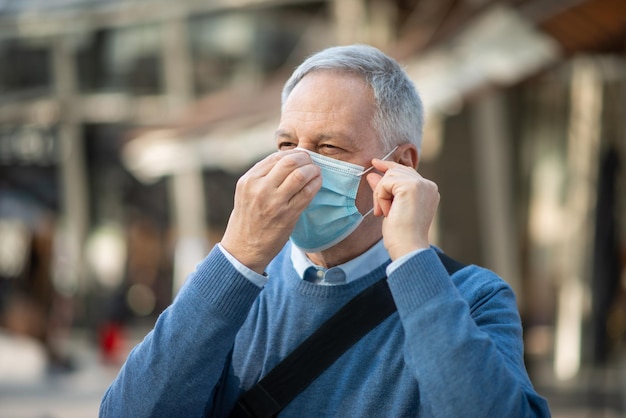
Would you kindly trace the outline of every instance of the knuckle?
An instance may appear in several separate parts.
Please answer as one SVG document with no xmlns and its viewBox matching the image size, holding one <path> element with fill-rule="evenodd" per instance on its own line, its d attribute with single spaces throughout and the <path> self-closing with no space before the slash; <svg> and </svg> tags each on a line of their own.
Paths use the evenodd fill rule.
<svg viewBox="0 0 626 418">
<path fill-rule="evenodd" d="M 294 169 L 291 173 L 290 175 L 293 180 L 297 183 L 303 183 L 307 181 L 307 177 L 303 172 L 301 169 Z"/>
<path fill-rule="evenodd" d="M 244 189 L 248 188 L 251 181 L 250 177 L 248 175 L 244 175 L 238 179 L 236 183 L 236 189 Z"/>
<path fill-rule="evenodd" d="M 277 151 L 272 153 L 265 158 L 265 161 L 274 162 L 276 162 L 283 158 L 283 154 L 281 151 Z M 263 162 L 264 160 L 260 161 Z"/>
<path fill-rule="evenodd" d="M 302 190 L 303 195 L 308 199 L 312 199 L 317 193 L 322 184 L 321 178 L 317 178 L 319 179 L 315 179 L 305 186 Z"/>
<path fill-rule="evenodd" d="M 279 163 L 282 167 L 291 171 L 296 169 L 296 168 L 300 166 L 300 164 L 298 161 L 296 154 L 289 154 L 291 155 L 286 155 L 281 158 L 279 162 Z"/>
</svg>

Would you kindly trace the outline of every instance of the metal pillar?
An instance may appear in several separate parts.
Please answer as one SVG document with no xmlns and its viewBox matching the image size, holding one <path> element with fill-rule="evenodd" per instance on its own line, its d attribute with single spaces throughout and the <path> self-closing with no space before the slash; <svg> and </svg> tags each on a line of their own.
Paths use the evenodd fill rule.
<svg viewBox="0 0 626 418">
<path fill-rule="evenodd" d="M 174 262 L 173 295 L 175 295 L 195 266 L 206 255 L 209 245 L 207 237 L 206 212 L 201 164 L 189 161 L 189 170 L 175 173 L 168 179 L 169 195 L 176 234 L 176 242 Z M 191 58 L 189 54 L 186 19 L 182 16 L 164 23 L 164 68 L 166 89 L 170 111 L 174 115 L 181 114 L 189 104 L 193 97 L 191 70 Z"/>
<path fill-rule="evenodd" d="M 566 177 L 567 181 L 566 199 L 564 207 L 565 223 L 569 227 L 563 231 L 563 240 L 560 246 L 561 258 L 560 268 L 562 281 L 559 286 L 555 339 L 554 369 L 556 377 L 561 380 L 571 379 L 577 375 L 581 364 L 582 342 L 582 326 L 586 301 L 584 296 L 589 294 L 585 278 L 590 276 L 592 247 L 594 233 L 593 216 L 595 208 L 595 193 L 602 118 L 602 79 L 595 64 L 588 59 L 584 58 L 574 61 L 571 87 L 571 106 L 568 137 Z"/>
<path fill-rule="evenodd" d="M 70 39 L 64 35 L 60 35 L 52 41 L 52 66 L 54 74 L 55 93 L 59 107 L 58 111 L 59 165 L 61 192 L 61 234 L 63 243 L 59 250 L 64 252 L 56 257 L 62 257 L 63 261 L 55 275 L 55 283 L 59 291 L 70 294 L 75 293 L 84 294 L 88 286 L 84 253 L 84 247 L 89 225 L 88 193 L 87 195 L 85 160 L 81 125 L 78 111 L 79 99 L 76 82 L 77 77 Z"/>
<path fill-rule="evenodd" d="M 510 138 L 507 131 L 507 121 L 506 106 L 500 92 L 492 91 L 480 99 L 472 111 L 473 124 L 474 154 L 478 188 L 479 222 L 484 233 L 482 243 L 486 266 L 504 278 L 513 288 L 520 306 L 523 304 L 523 295 L 520 280 L 520 265 L 516 219 L 513 209 L 513 197 L 511 192 L 513 183 L 512 172 L 512 157 L 510 149 Z"/>
</svg>

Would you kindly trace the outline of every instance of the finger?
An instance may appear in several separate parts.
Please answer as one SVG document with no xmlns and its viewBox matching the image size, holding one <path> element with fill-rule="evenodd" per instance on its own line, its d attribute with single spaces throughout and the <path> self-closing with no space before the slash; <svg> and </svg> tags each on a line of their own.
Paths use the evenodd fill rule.
<svg viewBox="0 0 626 418">
<path fill-rule="evenodd" d="M 375 191 L 378 184 L 382 178 L 382 176 L 376 173 L 370 173 L 365 176 L 368 184 L 372 190 L 373 196 L 373 212 L 374 216 L 381 216 L 382 214 L 381 208 L 375 195 Z"/>
<path fill-rule="evenodd" d="M 290 150 L 291 152 L 280 155 L 278 159 L 265 176 L 268 186 L 276 188 L 280 188 L 287 180 L 287 185 L 294 185 L 298 189 L 302 188 L 310 180 L 319 173 L 319 168 L 314 165 L 310 157 L 306 152 L 300 151 L 294 151 Z"/>
<path fill-rule="evenodd" d="M 388 174 L 379 178 L 375 185 L 373 197 L 374 201 L 375 213 L 378 216 L 388 216 L 393 202 L 393 182 L 388 180 Z M 370 181 L 368 175 L 368 182 Z"/>
<path fill-rule="evenodd" d="M 292 207 L 294 210 L 301 211 L 309 204 L 320 189 L 322 185 L 322 179 L 321 175 L 315 177 L 310 181 L 304 185 L 301 189 L 292 195 L 287 204 Z"/>
<path fill-rule="evenodd" d="M 379 171 L 385 173 L 390 170 L 394 170 L 398 169 L 404 172 L 410 173 L 414 173 L 417 171 L 412 166 L 408 166 L 397 162 L 377 159 L 372 159 L 372 165 Z"/>
<path fill-rule="evenodd" d="M 383 174 L 383 176 L 378 175 L 378 179 L 374 188 L 374 214 L 377 216 L 383 216 L 388 217 L 393 199 L 392 183 L 387 186 L 383 185 L 383 181 L 389 177 L 389 170 L 390 170 L 401 165 L 392 161 L 388 161 L 379 159 L 373 159 L 372 164 L 374 168 Z M 377 173 L 371 173 L 375 175 Z"/>
<path fill-rule="evenodd" d="M 247 173 L 249 176 L 258 177 L 262 177 L 267 176 L 277 163 L 285 157 L 285 156 L 296 153 L 303 154 L 307 154 L 299 150 L 292 150 L 280 151 L 274 152 L 255 164 Z"/>
<path fill-rule="evenodd" d="M 390 164 L 393 164 L 398 165 L 392 161 L 388 161 L 375 158 L 376 159 L 372 159 L 372 164 L 374 168 L 383 173 L 384 173 L 389 169 L 393 167 L 394 166 Z"/>
<path fill-rule="evenodd" d="M 316 183 L 318 179 L 321 187 L 321 169 L 317 166 L 313 164 L 307 164 L 296 168 L 288 174 L 277 188 L 276 190 L 283 195 L 289 200 L 297 194 L 302 192 L 311 182 Z"/>
<path fill-rule="evenodd" d="M 394 199 L 400 185 L 404 184 L 406 180 L 411 179 L 421 179 L 421 176 L 416 172 L 414 168 L 393 162 L 380 160 L 373 160 L 373 164 L 379 171 L 383 173 L 382 177 L 378 180 L 374 190 L 374 206 L 379 208 L 375 212 L 381 214 L 386 217 L 390 214 Z"/>
<path fill-rule="evenodd" d="M 393 201 L 393 195 L 389 194 L 390 197 L 386 198 L 382 198 L 379 193 L 375 198 L 375 200 L 377 203 L 380 209 L 382 216 L 387 217 L 390 213 Z"/>
</svg>

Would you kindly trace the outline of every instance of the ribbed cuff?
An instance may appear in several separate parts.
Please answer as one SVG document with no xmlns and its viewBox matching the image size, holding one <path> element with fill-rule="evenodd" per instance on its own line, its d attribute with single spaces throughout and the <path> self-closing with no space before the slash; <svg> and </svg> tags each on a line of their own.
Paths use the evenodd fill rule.
<svg viewBox="0 0 626 418">
<path fill-rule="evenodd" d="M 411 310 L 418 307 L 442 292 L 447 289 L 454 286 L 446 270 L 439 259 L 434 249 L 429 249 L 418 253 L 393 271 L 388 280 L 389 286 L 399 311 Z"/>
<path fill-rule="evenodd" d="M 258 296 L 261 289 L 241 274 L 236 269 L 216 246 L 198 266 L 190 281 L 189 285 L 195 287 L 201 295 L 207 299 L 207 303 L 215 310 L 222 313 L 226 317 L 236 321 L 243 322 L 247 316 L 251 305 Z"/>
</svg>

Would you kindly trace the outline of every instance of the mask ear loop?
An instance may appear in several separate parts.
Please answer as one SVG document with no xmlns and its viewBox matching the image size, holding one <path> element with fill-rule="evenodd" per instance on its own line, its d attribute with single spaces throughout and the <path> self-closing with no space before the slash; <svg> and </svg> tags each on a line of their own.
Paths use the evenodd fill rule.
<svg viewBox="0 0 626 418">
<path fill-rule="evenodd" d="M 390 157 L 399 147 L 399 145 L 396 145 L 391 151 L 381 158 L 383 161 Z M 363 172 L 358 175 L 361 176 L 362 176 L 366 174 L 370 171 L 374 169 L 374 167 L 372 166 L 363 171 Z"/>
<path fill-rule="evenodd" d="M 383 161 L 390 157 L 399 147 L 399 145 L 396 145 L 391 151 L 381 158 Z M 365 169 L 361 174 L 360 172 L 359 176 L 362 176 L 366 174 L 370 171 L 374 169 L 374 167 L 372 166 L 367 169 Z M 364 218 L 373 212 L 374 208 L 372 207 L 369 211 L 364 214 L 363 217 Z"/>
</svg>

